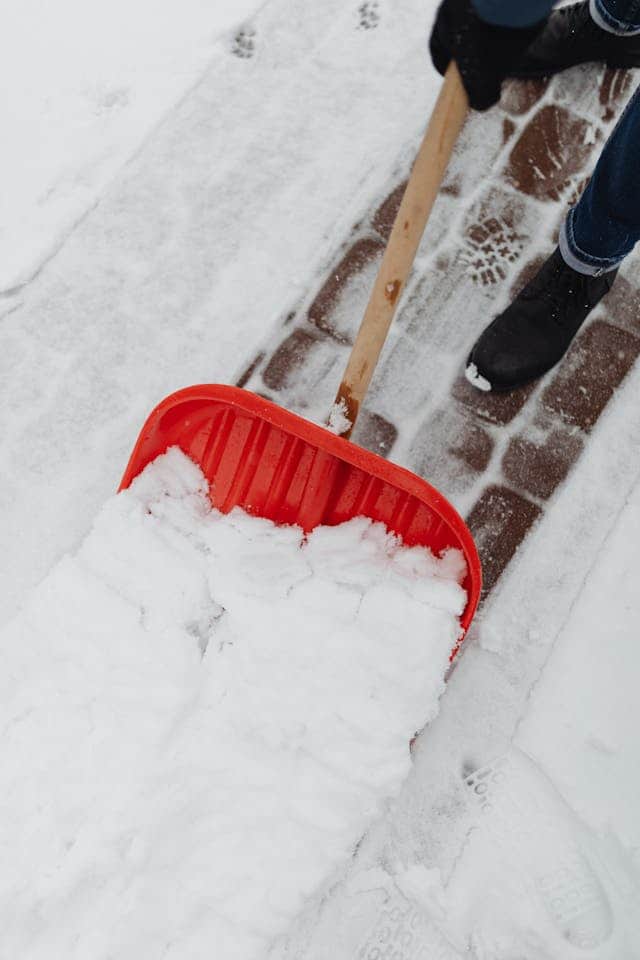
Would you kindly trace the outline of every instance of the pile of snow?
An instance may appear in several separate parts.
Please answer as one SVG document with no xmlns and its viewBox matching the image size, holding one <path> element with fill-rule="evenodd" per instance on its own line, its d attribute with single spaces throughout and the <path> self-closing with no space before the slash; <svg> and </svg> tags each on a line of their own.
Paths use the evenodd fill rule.
<svg viewBox="0 0 640 960">
<path fill-rule="evenodd" d="M 409 772 L 409 738 L 436 714 L 450 652 L 459 638 L 464 560 L 455 550 L 436 560 L 423 548 L 404 548 L 381 526 L 364 519 L 315 531 L 305 542 L 299 528 L 282 528 L 237 511 L 226 517 L 211 509 L 202 472 L 174 449 L 150 466 L 131 488 L 107 503 L 76 557 L 63 559 L 34 593 L 22 614 L 0 634 L 2 756 L 0 842 L 4 853 L 0 884 L 6 955 L 35 958 L 180 957 L 252 958 L 262 956 L 301 908 L 332 877 Z"/>
</svg>

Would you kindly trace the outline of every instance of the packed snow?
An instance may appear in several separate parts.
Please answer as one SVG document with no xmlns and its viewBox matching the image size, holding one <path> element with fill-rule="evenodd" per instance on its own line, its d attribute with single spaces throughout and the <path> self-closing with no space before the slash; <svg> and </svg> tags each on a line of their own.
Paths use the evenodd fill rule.
<svg viewBox="0 0 640 960">
<path fill-rule="evenodd" d="M 328 420 L 328 429 L 337 435 L 341 436 L 348 432 L 353 426 L 351 419 L 349 418 L 347 406 L 344 400 L 341 400 L 332 406 Z"/>
<path fill-rule="evenodd" d="M 282 527 L 236 510 L 226 517 L 211 508 L 202 472 L 176 448 L 148 467 L 132 487 L 107 503 L 76 557 L 63 559 L 39 587 L 22 614 L 1 636 L 2 748 L 3 949 L 17 958 L 177 957 L 256 958 L 348 859 L 365 831 L 399 789 L 410 768 L 409 740 L 436 715 L 451 651 L 459 640 L 465 561 L 457 550 L 436 559 L 422 547 L 405 548 L 381 525 L 362 518 L 304 536 L 298 527 Z"/>
<path fill-rule="evenodd" d="M 491 383 L 479 373 L 477 366 L 473 363 L 469 363 L 465 369 L 465 376 L 467 380 L 471 385 L 484 392 L 489 392 L 492 388 Z"/>
</svg>

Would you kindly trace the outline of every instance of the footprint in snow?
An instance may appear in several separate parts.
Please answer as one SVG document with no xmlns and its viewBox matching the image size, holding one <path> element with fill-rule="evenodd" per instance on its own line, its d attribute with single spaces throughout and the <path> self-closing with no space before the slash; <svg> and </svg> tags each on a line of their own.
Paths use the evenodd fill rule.
<svg viewBox="0 0 640 960">
<path fill-rule="evenodd" d="M 238 31 L 233 40 L 232 47 L 232 53 L 236 56 L 242 59 L 248 59 L 252 58 L 255 52 L 255 29 L 247 27 Z"/>
<path fill-rule="evenodd" d="M 467 229 L 464 238 L 465 248 L 464 255 L 470 275 L 474 282 L 482 286 L 490 286 L 498 284 L 505 280 L 512 265 L 517 261 L 523 250 L 527 239 L 518 224 L 516 213 L 507 205 L 497 212 L 482 210 L 478 220 Z"/>
<path fill-rule="evenodd" d="M 608 897 L 583 845 L 582 837 L 571 811 L 529 757 L 514 748 L 499 760 L 466 776 L 465 783 L 482 811 L 481 828 L 490 839 L 494 853 L 500 853 L 526 876 L 529 888 L 534 890 L 558 932 L 572 947 L 593 950 L 608 942 L 613 932 L 614 921 Z"/>
<path fill-rule="evenodd" d="M 379 9 L 377 0 L 365 0 L 358 9 L 359 19 L 359 29 L 373 29 L 378 26 L 380 19 Z"/>
</svg>

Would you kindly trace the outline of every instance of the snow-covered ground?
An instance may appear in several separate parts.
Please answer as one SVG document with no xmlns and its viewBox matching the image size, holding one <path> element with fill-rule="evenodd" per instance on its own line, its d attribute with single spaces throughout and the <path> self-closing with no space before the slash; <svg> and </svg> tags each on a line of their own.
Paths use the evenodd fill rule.
<svg viewBox="0 0 640 960">
<path fill-rule="evenodd" d="M 4 6 L 0 39 L 0 127 L 2 134 L 0 181 L 3 185 L 0 212 L 0 294 L 28 282 L 41 265 L 56 249 L 162 117 L 200 76 L 213 56 L 232 46 L 243 20 L 260 6 L 260 0 L 164 0 L 160 4 L 147 0 L 117 0 L 109 3 L 75 0 L 52 4 L 37 0 L 24 0 Z"/>
<path fill-rule="evenodd" d="M 80 641 L 97 599 L 89 582 L 80 600 L 73 576 L 67 606 L 46 593 L 74 567 L 64 552 L 76 550 L 117 483 L 144 415 L 168 391 L 197 381 L 232 381 L 322 271 L 353 223 L 390 181 L 400 154 L 413 149 L 439 84 L 425 57 L 427 26 L 436 4 L 407 0 L 348 4 L 269 0 L 244 24 L 244 36 L 235 43 L 236 26 L 258 3 L 186 3 L 158 10 L 145 3 L 82 7 L 68 0 L 59 5 L 14 4 L 2 38 L 3 64 L 16 95 L 4 100 L 3 179 L 9 239 L 2 239 L 0 521 L 3 532 L 0 619 L 24 610 L 8 631 L 38 620 L 44 655 L 55 655 L 56 622 L 73 613 Z M 312 897 L 271 955 L 279 960 L 370 960 L 439 957 L 443 960 L 638 960 L 640 921 L 638 706 L 636 691 L 640 657 L 634 638 L 640 606 L 633 587 L 640 519 L 638 472 L 640 374 L 636 369 L 596 428 L 583 457 L 486 607 L 448 684 L 439 715 L 419 740 L 405 787 L 360 846 L 353 862 L 321 897 Z M 50 821 L 33 816 L 23 851 L 22 919 L 35 945 L 49 909 L 55 910 L 61 938 L 39 941 L 46 960 L 69 957 L 64 910 L 80 909 L 62 875 L 80 877 L 79 897 L 100 868 L 116 877 L 118 856 L 143 886 L 147 861 L 134 830 L 118 847 L 100 843 L 111 823 L 71 810 L 87 828 L 79 836 L 49 807 Z M 72 757 L 77 738 L 52 724 L 52 747 L 91 782 L 98 813 L 109 773 L 117 782 L 120 760 L 144 780 L 146 736 L 156 737 L 167 708 L 184 702 L 189 664 L 156 662 L 141 629 L 163 698 L 132 703 L 120 757 Z M 24 642 L 4 649 L 2 668 L 6 696 L 38 700 L 38 691 L 10 666 L 15 655 L 27 662 L 38 653 Z M 83 665 L 61 658 L 45 695 L 61 705 Z M 135 607 L 119 599 L 122 619 L 95 623 L 94 653 L 118 640 Z M 100 957 L 107 929 L 88 924 L 84 956 Z M 171 878 L 147 892 L 161 913 L 173 896 Z M 17 775 L 3 805 L 4 829 L 15 797 L 29 785 Z M 16 873 L 5 870 L 1 914 L 15 894 Z M 118 689 L 126 699 L 137 676 L 125 670 Z M 0 739 L 1 760 L 6 770 L 9 728 Z M 203 623 L 192 627 L 194 659 Z M 39 789 L 53 789 L 42 769 Z"/>
</svg>

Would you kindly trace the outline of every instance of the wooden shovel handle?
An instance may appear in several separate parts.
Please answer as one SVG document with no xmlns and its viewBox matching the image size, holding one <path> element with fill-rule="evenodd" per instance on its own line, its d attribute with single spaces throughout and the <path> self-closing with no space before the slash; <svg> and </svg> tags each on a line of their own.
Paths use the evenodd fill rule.
<svg viewBox="0 0 640 960">
<path fill-rule="evenodd" d="M 456 65 L 452 62 L 448 69 L 395 220 L 366 311 L 357 335 L 335 402 L 339 409 L 345 412 L 350 426 L 340 434 L 348 439 L 356 421 L 408 276 L 445 172 L 452 151 L 468 112 L 468 100 Z"/>
</svg>

